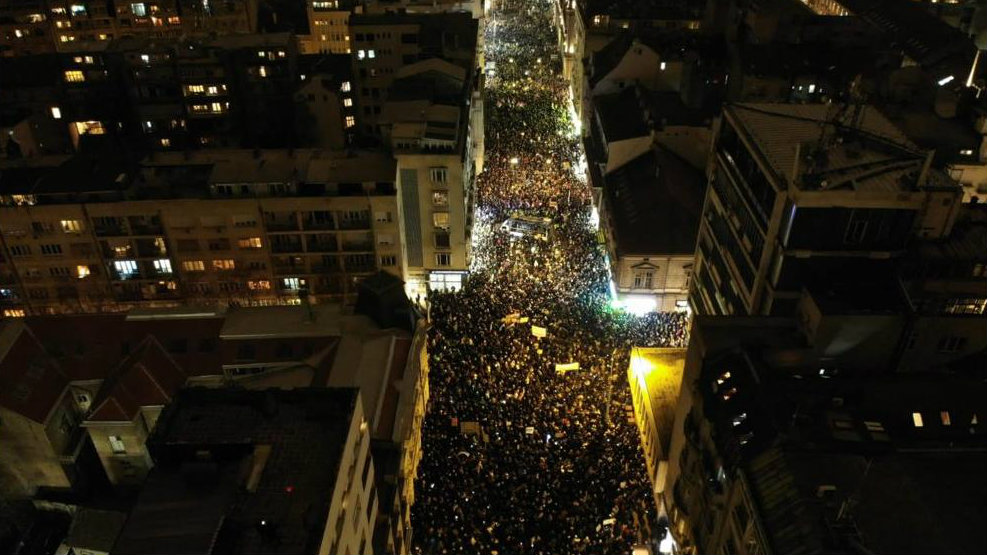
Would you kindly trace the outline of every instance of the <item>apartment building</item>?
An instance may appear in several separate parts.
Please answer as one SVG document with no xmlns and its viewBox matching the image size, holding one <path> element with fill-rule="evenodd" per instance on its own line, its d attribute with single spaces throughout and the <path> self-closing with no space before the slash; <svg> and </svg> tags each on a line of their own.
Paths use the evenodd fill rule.
<svg viewBox="0 0 987 555">
<path fill-rule="evenodd" d="M 300 51 L 304 54 L 328 53 L 337 54 L 350 54 L 351 46 L 351 37 L 349 29 L 349 18 L 355 7 L 361 3 L 352 0 L 309 0 L 305 3 L 309 29 L 309 35 L 298 35 Z"/>
<path fill-rule="evenodd" d="M 435 58 L 402 67 L 393 82 L 379 122 L 384 137 L 393 152 L 397 162 L 403 272 L 409 296 L 425 295 L 429 289 L 461 288 L 463 277 L 469 268 L 472 219 L 475 200 L 474 183 L 477 167 L 482 167 L 482 145 L 475 144 L 475 133 L 483 129 L 483 113 L 479 85 L 474 79 L 475 74 L 456 64 Z"/>
<path fill-rule="evenodd" d="M 210 33 L 251 33 L 257 30 L 258 0 L 242 0 L 235 2 L 203 2 L 199 0 L 157 0 L 150 2 L 101 2 L 85 0 L 16 0 L 0 5 L 0 56 L 17 56 L 75 50 L 85 43 L 105 42 L 120 38 L 175 39 L 197 35 L 204 36 Z"/>
<path fill-rule="evenodd" d="M 247 391 L 193 388 L 183 391 L 161 416 L 148 444 L 156 466 L 147 479 L 112 551 L 120 555 L 155 553 L 176 555 L 214 551 L 254 554 L 271 553 L 373 553 L 372 532 L 378 508 L 369 427 L 358 388 Z"/>
<path fill-rule="evenodd" d="M 962 189 L 944 174 L 930 168 L 933 153 L 918 150 L 878 110 L 862 105 L 835 108 L 824 105 L 738 104 L 727 106 L 714 134 L 716 143 L 708 172 L 711 177 L 702 217 L 690 304 L 700 314 L 792 314 L 800 296 L 800 288 L 807 279 L 839 274 L 855 259 L 900 257 L 914 238 L 934 239 L 948 237 L 961 204 Z"/>
<path fill-rule="evenodd" d="M 358 132 L 373 137 L 382 137 L 379 120 L 391 86 L 402 68 L 420 61 L 437 58 L 462 68 L 471 79 L 481 58 L 478 54 L 478 23 L 467 13 L 415 14 L 405 13 L 385 13 L 381 14 L 355 14 L 350 17 L 351 51 L 353 74 L 360 87 L 356 94 Z"/>
<path fill-rule="evenodd" d="M 315 150 L 281 151 L 210 150 L 193 153 L 158 153 L 148 158 L 136 169 L 103 157 L 98 162 L 84 157 L 45 157 L 4 164 L 1 220 L 4 259 L 0 263 L 0 296 L 5 316 L 123 310 L 136 306 L 164 306 L 192 302 L 250 305 L 296 303 L 301 299 L 353 299 L 359 279 L 382 269 L 401 276 L 402 254 L 398 245 L 399 209 L 395 186 L 396 168 L 392 157 L 374 153 L 331 153 Z"/>
</svg>

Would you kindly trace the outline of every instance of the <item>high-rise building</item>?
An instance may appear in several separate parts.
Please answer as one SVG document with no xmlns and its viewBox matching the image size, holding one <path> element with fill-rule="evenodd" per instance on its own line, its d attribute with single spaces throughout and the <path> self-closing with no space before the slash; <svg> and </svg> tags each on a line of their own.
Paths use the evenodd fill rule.
<svg viewBox="0 0 987 555">
<path fill-rule="evenodd" d="M 715 134 L 715 146 L 708 170 L 710 180 L 700 230 L 690 301 L 693 310 L 701 314 L 737 314 L 792 315 L 803 285 L 810 276 L 843 275 L 854 260 L 900 257 L 914 238 L 934 239 L 949 236 L 961 203 L 962 189 L 941 172 L 930 168 L 932 154 L 913 145 L 876 109 L 862 105 L 845 106 L 770 104 L 735 104 L 726 107 Z"/>
</svg>

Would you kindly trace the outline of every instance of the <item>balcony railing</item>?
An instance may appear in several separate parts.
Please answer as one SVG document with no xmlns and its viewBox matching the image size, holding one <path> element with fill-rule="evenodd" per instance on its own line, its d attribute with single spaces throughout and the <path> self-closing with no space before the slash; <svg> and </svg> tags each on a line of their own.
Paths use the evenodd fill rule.
<svg viewBox="0 0 987 555">
<path fill-rule="evenodd" d="M 334 242 L 309 242 L 307 246 L 307 252 L 334 252 L 338 251 L 338 245 Z"/>
<path fill-rule="evenodd" d="M 266 220 L 265 225 L 268 231 L 278 232 L 279 231 L 298 231 L 299 229 L 298 222 L 294 220 L 289 221 L 279 220 Z"/>
<path fill-rule="evenodd" d="M 128 234 L 126 230 L 121 224 L 117 226 L 94 226 L 94 233 L 98 236 L 123 236 Z"/>
<path fill-rule="evenodd" d="M 339 229 L 344 230 L 367 230 L 371 229 L 371 220 L 369 219 L 345 220 L 341 220 L 339 223 Z"/>
<path fill-rule="evenodd" d="M 335 222 L 331 220 L 326 221 L 326 220 L 319 221 L 313 220 L 305 220 L 303 223 L 304 230 L 336 230 Z"/>
<path fill-rule="evenodd" d="M 373 242 L 342 242 L 342 250 L 346 252 L 374 252 L 374 247 Z"/>
<path fill-rule="evenodd" d="M 304 252 L 302 246 L 301 242 L 272 242 L 271 245 L 272 252 L 277 253 L 297 253 Z"/>
</svg>

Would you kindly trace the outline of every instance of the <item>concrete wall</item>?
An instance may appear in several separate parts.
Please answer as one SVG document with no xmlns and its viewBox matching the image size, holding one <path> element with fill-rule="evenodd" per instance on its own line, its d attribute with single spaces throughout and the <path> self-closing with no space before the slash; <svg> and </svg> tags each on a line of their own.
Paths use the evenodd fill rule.
<svg viewBox="0 0 987 555">
<path fill-rule="evenodd" d="M 88 421 L 84 425 L 88 432 L 109 480 L 113 485 L 134 485 L 142 483 L 153 463 L 145 446 L 148 433 L 142 414 L 138 414 L 133 422 L 96 422 Z M 126 453 L 114 453 L 109 439 L 112 435 L 122 439 Z"/>
</svg>

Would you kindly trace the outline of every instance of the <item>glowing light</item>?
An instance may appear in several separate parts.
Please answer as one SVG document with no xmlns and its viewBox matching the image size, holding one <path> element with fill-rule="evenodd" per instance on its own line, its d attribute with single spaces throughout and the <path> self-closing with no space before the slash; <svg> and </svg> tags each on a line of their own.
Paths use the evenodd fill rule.
<svg viewBox="0 0 987 555">
<path fill-rule="evenodd" d="M 939 80 L 938 83 L 939 86 L 943 86 L 953 81 L 955 76 L 951 75 Z"/>
</svg>

